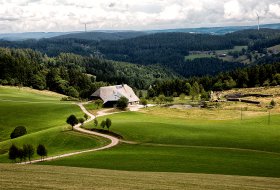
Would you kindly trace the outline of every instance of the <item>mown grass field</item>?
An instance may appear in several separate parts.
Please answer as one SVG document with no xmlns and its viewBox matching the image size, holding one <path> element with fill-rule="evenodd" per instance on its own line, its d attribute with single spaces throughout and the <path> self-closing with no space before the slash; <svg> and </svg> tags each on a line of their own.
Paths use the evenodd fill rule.
<svg viewBox="0 0 280 190">
<path fill-rule="evenodd" d="M 104 145 L 107 142 L 102 139 L 78 133 L 79 132 L 70 131 L 70 127 L 66 123 L 66 119 L 70 114 L 74 114 L 81 118 L 84 115 L 78 106 L 70 102 L 64 102 L 60 101 L 62 96 L 54 93 L 33 90 L 26 88 L 6 87 L 0 86 L 0 162 L 9 162 L 7 152 L 12 142 L 18 146 L 22 146 L 24 144 L 31 144 L 35 147 L 40 143 L 45 145 L 47 147 L 49 155 L 54 155 L 86 149 Z M 28 134 L 24 136 L 11 140 L 10 135 L 14 128 L 20 125 L 26 126 Z"/>
<path fill-rule="evenodd" d="M 248 46 L 233 46 L 235 47 L 231 49 L 219 50 L 214 50 L 215 54 L 212 53 L 210 54 L 207 53 L 202 51 L 200 54 L 194 54 L 186 56 L 185 55 L 185 60 L 192 60 L 202 58 L 215 58 L 217 54 L 218 55 L 223 54 L 229 54 L 227 53 L 236 51 L 238 52 L 242 51 L 243 47 L 244 49 L 248 49 Z M 234 60 L 236 61 L 237 60 L 231 57 L 232 56 L 227 56 L 220 59 L 223 59 L 225 61 L 234 61 Z M 244 58 L 237 59 L 239 61 L 241 61 L 247 58 L 242 57 Z"/>
<path fill-rule="evenodd" d="M 189 110 L 181 110 L 165 108 L 151 108 L 141 111 L 144 113 L 134 112 L 129 112 L 106 116 L 111 119 L 113 124 L 111 130 L 123 136 L 124 140 L 137 142 L 137 144 L 127 144 L 123 143 L 117 147 L 109 150 L 85 154 L 45 163 L 44 164 L 99 168 L 136 171 L 145 171 L 178 172 L 227 174 L 236 175 L 261 176 L 280 177 L 280 143 L 279 138 L 280 130 L 279 126 L 280 122 L 280 118 L 277 114 L 272 116 L 270 126 L 267 122 L 267 116 L 255 116 L 249 115 L 241 121 L 239 117 L 240 112 L 230 110 L 226 111 L 210 110 L 201 111 Z M 230 119 L 231 114 L 237 114 L 237 118 Z M 90 123 L 86 127 L 90 128 L 94 125 Z M 198 112 L 202 112 L 200 119 Z M 97 119 L 100 121 L 106 117 Z"/>
<path fill-rule="evenodd" d="M 185 56 L 185 60 L 192 60 L 200 58 L 209 58 L 214 57 L 216 56 L 212 54 L 202 53 L 200 54 L 196 54 Z"/>
<path fill-rule="evenodd" d="M 0 185 L 1 189 L 27 189 L 31 190 L 40 189 L 112 189 L 116 190 L 137 189 L 178 189 L 201 190 L 237 190 L 274 190 L 279 189 L 280 183 L 280 179 L 274 178 L 252 177 L 217 175 L 196 174 L 182 173 L 169 173 L 147 172 L 133 172 L 93 169 L 69 167 L 47 166 L 28 165 L 28 166 L 17 166 L 9 164 L 0 164 Z"/>
</svg>

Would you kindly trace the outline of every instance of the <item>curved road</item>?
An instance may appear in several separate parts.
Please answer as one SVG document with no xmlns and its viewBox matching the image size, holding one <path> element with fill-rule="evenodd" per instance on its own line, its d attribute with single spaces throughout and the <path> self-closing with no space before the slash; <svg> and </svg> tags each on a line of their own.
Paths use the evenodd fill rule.
<svg viewBox="0 0 280 190">
<path fill-rule="evenodd" d="M 81 124 L 78 124 L 73 127 L 74 129 L 75 130 L 80 132 L 105 138 L 110 140 L 111 142 L 111 143 L 103 147 L 97 148 L 81 151 L 74 152 L 60 155 L 56 156 L 48 157 L 43 160 L 39 159 L 35 160 L 33 160 L 30 162 L 23 162 L 19 164 L 25 164 L 36 163 L 40 162 L 53 160 L 61 158 L 67 157 L 84 153 L 92 152 L 107 149 L 117 145 L 119 143 L 119 139 L 108 135 L 95 132 L 87 130 L 81 128 Z M 83 123 L 85 123 L 89 122 L 95 119 L 95 116 L 87 111 L 81 102 L 80 104 L 77 104 L 85 114 L 87 114 L 90 118 Z"/>
</svg>

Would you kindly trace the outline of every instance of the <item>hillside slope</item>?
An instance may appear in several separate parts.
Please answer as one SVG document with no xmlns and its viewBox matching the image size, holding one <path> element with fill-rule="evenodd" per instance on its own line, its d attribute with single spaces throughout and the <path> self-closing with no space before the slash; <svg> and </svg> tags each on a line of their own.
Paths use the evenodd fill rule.
<svg viewBox="0 0 280 190">
<path fill-rule="evenodd" d="M 72 114 L 74 114 L 78 117 L 83 117 L 83 113 L 77 105 L 73 104 L 73 102 L 60 102 L 61 96 L 50 92 L 33 90 L 28 88 L 6 87 L 0 86 L 0 113 L 1 117 L 0 122 L 0 162 L 10 162 L 7 152 L 12 143 L 19 147 L 20 147 L 24 144 L 31 144 L 36 147 L 40 144 L 44 144 L 47 148 L 49 156 L 72 152 L 79 150 L 84 150 L 102 146 L 108 142 L 102 139 L 72 131 L 69 125 L 65 122 L 67 117 Z M 14 139 L 10 139 L 10 134 L 16 126 L 25 126 L 27 130 L 27 134 L 23 136 Z M 34 155 L 34 158 L 38 157 Z"/>
</svg>

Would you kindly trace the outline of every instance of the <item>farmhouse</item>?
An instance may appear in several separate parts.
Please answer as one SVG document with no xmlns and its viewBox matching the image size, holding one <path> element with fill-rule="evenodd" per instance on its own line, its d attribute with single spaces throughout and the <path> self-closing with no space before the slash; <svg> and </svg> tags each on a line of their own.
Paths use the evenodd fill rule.
<svg viewBox="0 0 280 190">
<path fill-rule="evenodd" d="M 105 107 L 110 107 L 115 105 L 116 103 L 122 96 L 127 98 L 129 100 L 129 104 L 135 104 L 139 103 L 139 99 L 134 92 L 132 88 L 125 84 L 123 85 L 119 85 L 102 87 L 100 88 L 91 95 L 92 99 L 102 99 Z"/>
</svg>

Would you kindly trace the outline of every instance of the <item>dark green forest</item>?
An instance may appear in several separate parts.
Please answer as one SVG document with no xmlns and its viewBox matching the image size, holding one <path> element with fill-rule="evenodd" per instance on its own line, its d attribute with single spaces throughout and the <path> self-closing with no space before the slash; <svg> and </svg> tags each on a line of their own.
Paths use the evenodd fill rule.
<svg viewBox="0 0 280 190">
<path fill-rule="evenodd" d="M 192 60 L 184 60 L 190 51 L 213 51 L 218 50 L 231 49 L 235 46 L 240 46 L 245 45 L 249 47 L 246 53 L 249 57 L 250 52 L 257 51 L 265 53 L 265 48 L 274 45 L 279 44 L 280 38 L 280 31 L 271 29 L 261 29 L 260 31 L 254 30 L 248 30 L 240 31 L 223 35 L 199 34 L 181 33 L 158 33 L 140 36 L 133 38 L 117 40 L 99 40 L 100 36 L 91 37 L 91 33 L 83 33 L 67 35 L 48 39 L 19 41 L 15 42 L 5 41 L 0 41 L 0 46 L 11 48 L 28 48 L 42 52 L 50 57 L 54 57 L 64 53 L 72 53 L 84 56 L 104 58 L 110 60 L 133 63 L 143 65 L 159 65 L 184 77 L 210 75 L 214 75 L 224 71 L 236 69 L 245 66 L 241 63 L 224 61 L 220 59 L 207 58 Z M 141 35 L 137 33 L 134 35 Z"/>
<path fill-rule="evenodd" d="M 200 87 L 201 92 L 229 90 L 235 88 L 255 87 L 266 86 L 273 86 L 280 85 L 280 54 L 276 56 L 279 60 L 277 63 L 256 65 L 254 66 L 244 68 L 240 68 L 232 71 L 219 73 L 218 75 L 213 76 L 193 77 L 186 79 L 181 80 L 179 79 L 172 80 L 158 81 L 154 82 L 148 90 L 148 97 L 154 97 L 158 96 L 162 94 L 166 96 L 171 96 L 174 94 L 178 95 L 182 93 L 190 95 L 190 89 L 196 82 Z"/>
<path fill-rule="evenodd" d="M 55 57 L 49 57 L 37 51 L 29 49 L 16 49 L 0 48 L 0 83 L 4 85 L 14 85 L 29 86 L 33 88 L 41 90 L 46 89 L 65 94 L 69 96 L 76 97 L 88 98 L 95 90 L 101 86 L 112 84 L 120 84 L 125 83 L 137 89 L 145 89 L 156 80 L 166 79 L 175 77 L 177 76 L 157 66 L 144 66 L 110 61 L 93 57 L 85 57 L 69 53 L 62 53 Z"/>
<path fill-rule="evenodd" d="M 279 84 L 278 78 L 280 58 L 279 54 L 272 54 L 267 51 L 268 47 L 280 44 L 280 30 L 263 29 L 259 30 L 247 30 L 221 35 L 178 33 L 160 33 L 145 35 L 135 33 L 135 38 L 124 39 L 123 33 L 121 39 L 105 40 L 92 38 L 91 33 L 68 35 L 48 39 L 17 41 L 0 41 L 0 63 L 0 83 L 4 85 L 10 85 L 29 86 L 36 89 L 47 89 L 74 97 L 89 98 L 90 94 L 100 86 L 125 83 L 136 89 L 149 89 L 149 96 L 156 96 L 162 94 L 169 96 L 175 93 L 189 93 L 185 84 L 193 85 L 196 81 L 205 91 L 258 86 L 275 85 Z M 247 46 L 248 48 L 238 52 L 229 52 L 233 57 L 246 56 L 253 62 L 247 64 L 236 61 L 226 61 L 218 57 L 198 58 L 190 60 L 184 58 L 192 51 L 214 51 L 231 49 L 235 46 Z"/>
</svg>

